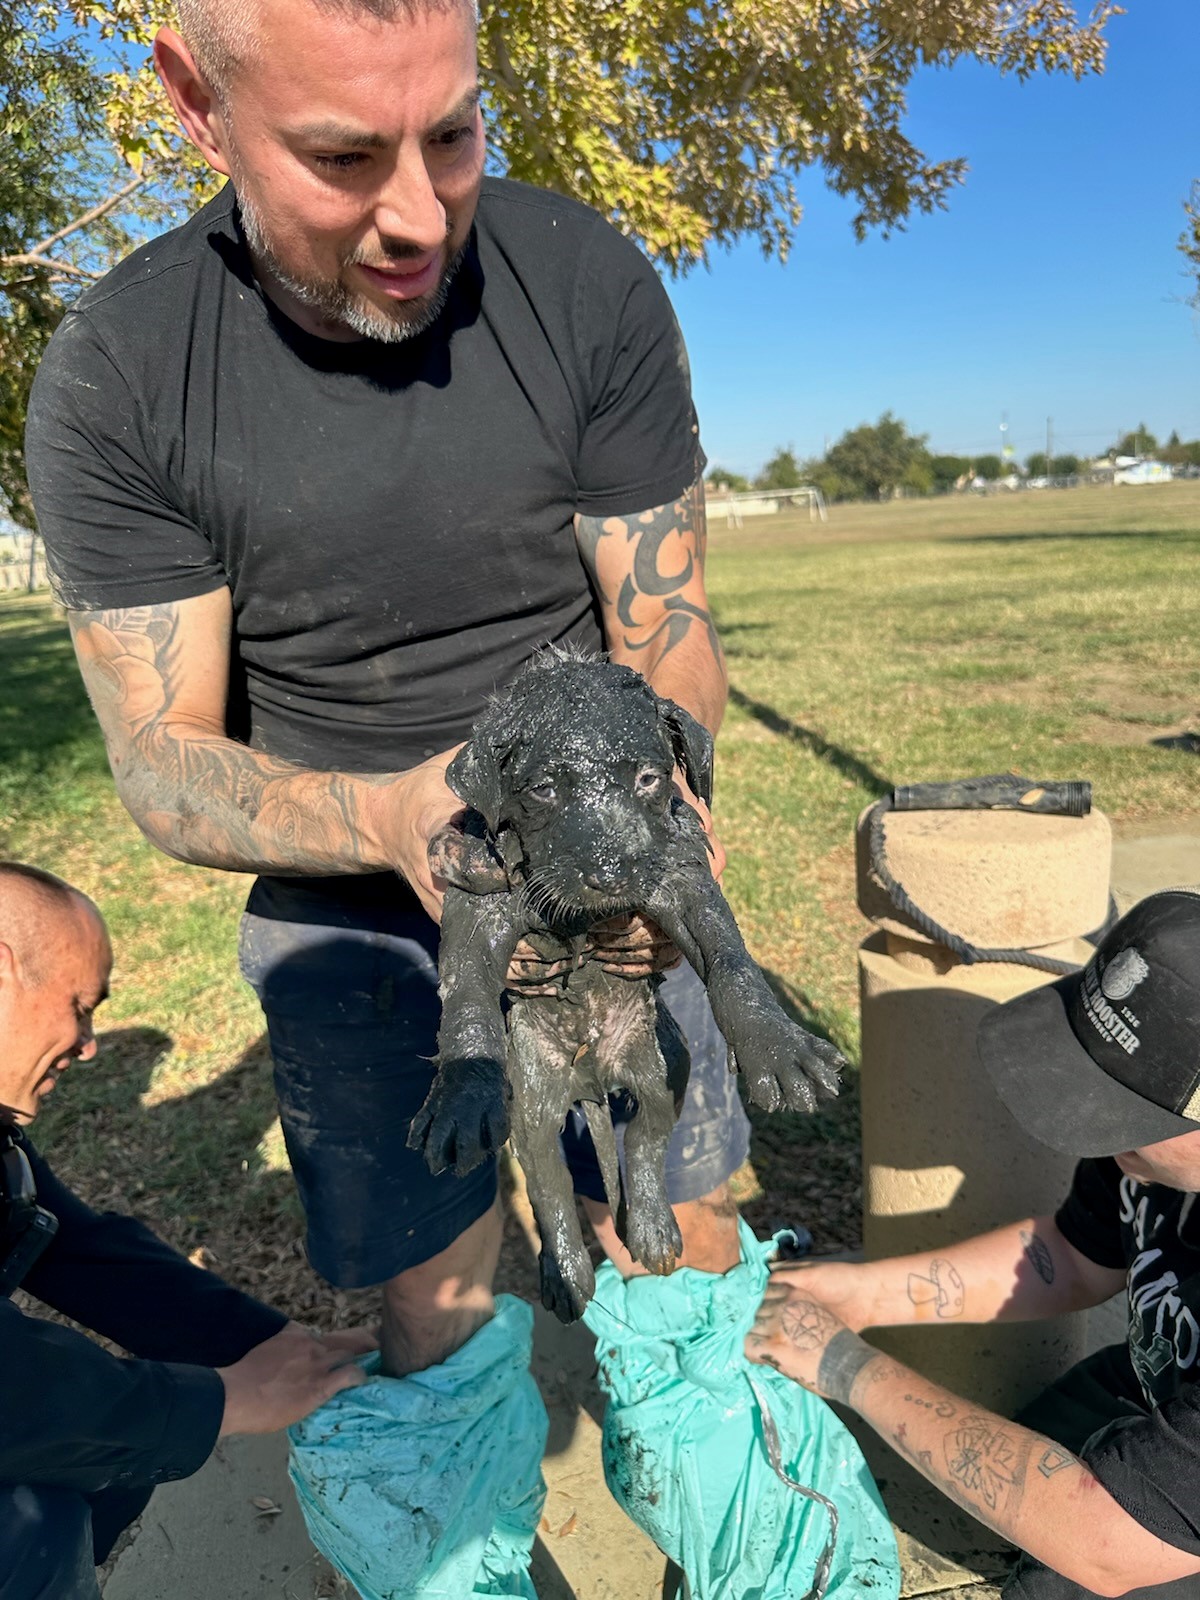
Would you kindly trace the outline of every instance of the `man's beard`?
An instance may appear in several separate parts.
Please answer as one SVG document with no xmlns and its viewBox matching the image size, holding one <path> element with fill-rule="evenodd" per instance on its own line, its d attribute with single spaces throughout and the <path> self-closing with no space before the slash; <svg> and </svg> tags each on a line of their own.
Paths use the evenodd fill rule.
<svg viewBox="0 0 1200 1600">
<path fill-rule="evenodd" d="M 386 343 L 399 343 L 421 334 L 435 322 L 446 305 L 452 281 L 466 253 L 465 242 L 449 261 L 435 290 L 415 301 L 396 301 L 390 311 L 349 289 L 340 279 L 300 278 L 284 266 L 270 242 L 260 214 L 241 193 L 238 197 L 241 224 L 249 247 L 281 287 L 324 320 L 350 328 L 362 337 Z M 352 257 L 345 265 L 354 265 L 358 258 Z"/>
</svg>

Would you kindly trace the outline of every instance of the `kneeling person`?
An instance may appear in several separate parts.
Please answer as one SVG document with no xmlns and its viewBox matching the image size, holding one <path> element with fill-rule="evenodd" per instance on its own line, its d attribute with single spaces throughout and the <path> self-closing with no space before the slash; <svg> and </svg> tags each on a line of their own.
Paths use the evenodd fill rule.
<svg viewBox="0 0 1200 1600">
<path fill-rule="evenodd" d="M 22 1132 L 71 1062 L 94 1057 L 93 1013 L 106 996 L 112 957 L 105 926 L 95 906 L 74 888 L 35 868 L 0 861 L 0 1416 L 0 1600 L 99 1600 L 94 1566 L 106 1558 L 120 1532 L 140 1514 L 157 1483 L 187 1477 L 204 1463 L 220 1435 L 281 1430 L 362 1376 L 351 1357 L 375 1343 L 362 1329 L 315 1338 L 280 1314 L 190 1264 L 132 1218 L 94 1212 L 56 1178 Z M 17 1287 L 133 1352 L 138 1359 L 118 1359 L 78 1332 L 24 1313 L 10 1298 Z"/>
<path fill-rule="evenodd" d="M 1083 1155 L 1069 1196 L 1054 1217 L 1029 1218 L 938 1252 L 858 1265 L 817 1263 L 776 1270 L 746 1347 L 751 1358 L 774 1365 L 809 1388 L 852 1407 L 938 1488 L 1025 1553 L 1002 1591 L 1007 1600 L 1074 1600 L 1097 1594 L 1194 1600 L 1200 1592 L 1200 1125 L 1200 894 L 1179 890 L 1153 895 L 1132 909 L 1105 938 L 1085 970 L 994 1009 L 982 1024 L 978 1049 L 1000 1095 L 1022 1126 L 1051 1148 Z M 963 1400 L 871 1347 L 857 1335 L 862 1328 L 917 1323 L 930 1315 L 931 1285 L 944 1316 L 977 1323 L 1036 1319 L 1092 1307 L 1127 1288 L 1129 1337 L 1078 1364 L 1013 1423 Z"/>
</svg>

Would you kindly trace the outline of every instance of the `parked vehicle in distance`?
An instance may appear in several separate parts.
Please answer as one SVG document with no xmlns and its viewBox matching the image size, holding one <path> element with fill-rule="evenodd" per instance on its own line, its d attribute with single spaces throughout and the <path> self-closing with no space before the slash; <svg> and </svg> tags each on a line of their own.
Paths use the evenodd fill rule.
<svg viewBox="0 0 1200 1600">
<path fill-rule="evenodd" d="M 1130 466 L 1117 470 L 1114 474 L 1114 484 L 1132 484 L 1136 485 L 1171 481 L 1173 477 L 1173 468 L 1168 464 L 1153 460 L 1142 460 Z"/>
</svg>

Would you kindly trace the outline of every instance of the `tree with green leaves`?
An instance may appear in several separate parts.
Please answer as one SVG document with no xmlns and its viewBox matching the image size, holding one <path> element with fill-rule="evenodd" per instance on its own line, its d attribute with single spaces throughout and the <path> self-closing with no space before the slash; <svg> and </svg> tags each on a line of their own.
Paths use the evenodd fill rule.
<svg viewBox="0 0 1200 1600">
<path fill-rule="evenodd" d="M 779 448 L 766 463 L 754 481 L 754 487 L 758 489 L 779 491 L 798 487 L 806 481 L 803 469 L 792 448 Z"/>
<path fill-rule="evenodd" d="M 934 492 L 947 492 L 955 488 L 959 482 L 967 477 L 971 464 L 967 457 L 945 454 L 931 456 L 929 463 Z"/>
<path fill-rule="evenodd" d="M 992 482 L 999 481 L 1006 473 L 1005 464 L 999 455 L 990 453 L 974 458 L 972 465 L 974 475 L 986 482 Z"/>
<path fill-rule="evenodd" d="M 813 165 L 836 192 L 855 200 L 854 231 L 901 228 L 909 215 L 942 207 L 967 170 L 962 158 L 930 159 L 907 132 L 907 87 L 920 68 L 972 59 L 1022 79 L 1037 71 L 1084 75 L 1102 72 L 1113 0 L 1099 0 L 1082 19 L 1073 0 L 872 0 L 619 0 L 509 0 L 485 7 L 480 32 L 480 62 L 493 164 L 515 178 L 573 195 L 612 217 L 667 269 L 682 270 L 707 259 L 713 247 L 751 236 L 767 255 L 786 257 L 802 215 L 796 182 Z M 149 48 L 158 25 L 173 18 L 172 0 L 0 0 L 0 72 L 3 76 L 5 230 L 0 251 L 0 366 L 8 386 L 0 403 L 0 500 L 27 516 L 18 442 L 28 379 L 63 303 L 128 246 L 150 219 L 206 197 L 217 182 L 182 138 L 152 69 Z"/>
<path fill-rule="evenodd" d="M 749 479 L 743 475 L 729 470 L 723 467 L 718 466 L 710 469 L 706 475 L 706 483 L 712 488 L 718 488 L 735 493 L 741 493 L 747 491 L 750 487 Z"/>
<path fill-rule="evenodd" d="M 1200 440 L 1186 442 L 1181 440 L 1177 430 L 1173 430 L 1166 444 L 1161 446 L 1158 452 L 1159 459 L 1175 467 L 1200 467 Z"/>
<path fill-rule="evenodd" d="M 1110 448 L 1109 454 L 1113 456 L 1152 456 L 1159 450 L 1158 440 L 1143 422 L 1136 429 L 1126 433 Z"/>
<path fill-rule="evenodd" d="M 844 434 L 827 452 L 822 465 L 841 485 L 840 498 L 885 498 L 903 489 L 916 493 L 929 493 L 935 482 L 926 443 L 927 436 L 910 434 L 905 424 L 886 411 L 875 424 L 864 424 Z"/>
</svg>

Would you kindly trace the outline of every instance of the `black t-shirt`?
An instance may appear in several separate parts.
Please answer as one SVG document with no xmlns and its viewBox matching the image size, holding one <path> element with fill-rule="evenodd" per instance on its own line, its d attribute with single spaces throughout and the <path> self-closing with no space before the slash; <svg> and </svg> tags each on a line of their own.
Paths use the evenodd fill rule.
<svg viewBox="0 0 1200 1600">
<path fill-rule="evenodd" d="M 49 344 L 30 399 L 26 462 L 57 593 L 70 609 L 110 609 L 181 600 L 230 587 L 237 632 L 228 723 L 230 735 L 309 768 L 373 772 L 404 769 L 466 737 L 487 696 L 546 641 L 599 646 L 599 616 L 574 539 L 573 515 L 628 514 L 676 499 L 703 467 L 682 338 L 664 291 L 649 263 L 601 217 L 579 204 L 507 181 L 485 179 L 472 238 L 441 318 L 421 336 L 397 345 L 334 342 L 307 335 L 263 296 L 252 274 L 229 187 L 184 226 L 134 253 L 77 303 Z"/>
<path fill-rule="evenodd" d="M 1083 1160 L 1077 1168 L 1071 1193 L 1055 1219 L 1066 1240 L 1097 1264 L 1127 1270 L 1129 1353 L 1147 1407 L 1147 1416 L 1114 1422 L 1090 1441 L 1081 1454 L 1097 1478 L 1138 1522 L 1172 1545 L 1200 1555 L 1200 1301 L 1200 1206 L 1197 1195 L 1158 1185 L 1145 1185 L 1122 1173 L 1112 1159 Z"/>
</svg>

